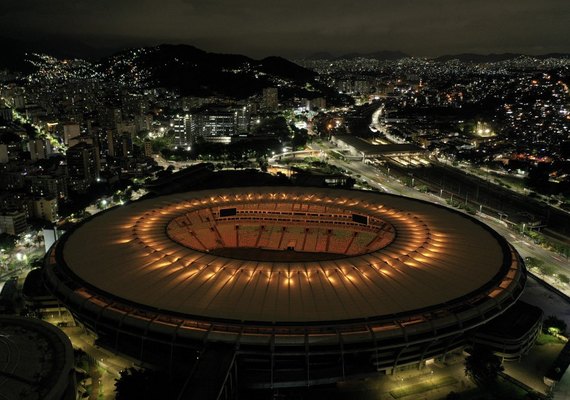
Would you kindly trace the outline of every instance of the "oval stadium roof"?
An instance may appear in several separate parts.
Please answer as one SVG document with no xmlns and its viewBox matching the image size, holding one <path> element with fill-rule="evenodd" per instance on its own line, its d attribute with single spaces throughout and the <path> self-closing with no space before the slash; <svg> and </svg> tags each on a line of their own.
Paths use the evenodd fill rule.
<svg viewBox="0 0 570 400">
<path fill-rule="evenodd" d="M 72 231 L 63 242 L 62 258 L 66 267 L 89 287 L 132 303 L 186 315 L 225 320 L 281 323 L 349 320 L 389 316 L 442 305 L 487 290 L 506 274 L 504 266 L 511 263 L 511 255 L 505 241 L 488 227 L 461 213 L 431 203 L 387 194 L 331 189 L 286 187 L 256 187 L 189 192 L 149 199 L 114 208 L 91 218 Z M 246 257 L 258 251 L 266 251 L 263 257 Z M 311 257 L 288 257 L 294 253 L 304 253 Z"/>
</svg>

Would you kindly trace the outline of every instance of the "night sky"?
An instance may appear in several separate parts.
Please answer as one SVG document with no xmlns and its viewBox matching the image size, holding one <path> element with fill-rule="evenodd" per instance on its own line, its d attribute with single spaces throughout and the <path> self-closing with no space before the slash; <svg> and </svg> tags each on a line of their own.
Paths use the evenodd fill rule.
<svg viewBox="0 0 570 400">
<path fill-rule="evenodd" d="M 399 50 L 416 56 L 433 56 L 466 52 L 486 53 L 513 52 L 540 54 L 555 52 L 570 52 L 570 0 L 343 0 L 131 0 L 0 0 L 0 36 L 29 40 L 76 41 L 98 48 L 116 49 L 128 46 L 151 45 L 162 43 L 187 43 L 211 51 L 240 53 L 256 57 L 275 55 L 293 57 L 309 55 L 316 52 L 329 52 L 336 55 L 353 52 L 371 52 L 381 50 Z"/>
</svg>

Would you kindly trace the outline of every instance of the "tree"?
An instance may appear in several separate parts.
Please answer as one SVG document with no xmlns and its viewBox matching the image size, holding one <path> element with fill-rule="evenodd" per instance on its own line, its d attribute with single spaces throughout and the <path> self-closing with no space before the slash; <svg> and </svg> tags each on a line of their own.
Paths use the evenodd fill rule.
<svg viewBox="0 0 570 400">
<path fill-rule="evenodd" d="M 160 137 L 152 140 L 151 144 L 153 153 L 158 153 L 164 150 L 164 149 L 168 149 L 172 144 L 172 140 L 170 138 L 166 137 Z"/>
<path fill-rule="evenodd" d="M 120 378 L 116 380 L 115 385 L 116 399 L 144 398 L 151 386 L 149 383 L 149 373 L 144 370 L 133 368 L 124 369 L 120 374 Z"/>
<path fill-rule="evenodd" d="M 548 276 L 552 275 L 555 271 L 555 270 L 554 266 L 549 264 L 545 264 L 543 260 L 531 257 L 528 257 L 525 259 L 525 263 L 528 269 L 532 268 L 537 269 L 539 273 L 543 275 Z"/>
<path fill-rule="evenodd" d="M 541 164 L 537 165 L 537 166 L 530 169 L 526 179 L 527 183 L 527 186 L 533 187 L 539 191 L 543 190 L 547 187 L 549 179 L 549 166 Z"/>
<path fill-rule="evenodd" d="M 2 233 L 1 235 L 0 233 L 0 249 L 2 249 L 8 252 L 14 249 L 17 239 L 17 237 L 6 233 Z"/>
<path fill-rule="evenodd" d="M 258 157 L 257 160 L 257 162 L 261 171 L 263 172 L 267 172 L 268 164 L 268 162 L 266 158 L 264 157 Z"/>
<path fill-rule="evenodd" d="M 570 278 L 565 274 L 561 273 L 559 274 L 558 275 L 558 279 L 559 279 L 561 283 L 566 284 L 570 283 Z"/>
<path fill-rule="evenodd" d="M 465 360 L 465 374 L 471 379 L 480 387 L 489 387 L 495 384 L 499 374 L 504 369 L 500 358 L 493 354 L 493 352 L 487 347 L 477 345 L 472 348 L 469 356 Z"/>
<path fill-rule="evenodd" d="M 567 326 L 566 322 L 553 315 L 546 318 L 543 322 L 543 332 L 546 333 L 563 334 L 566 332 Z"/>
<path fill-rule="evenodd" d="M 525 259 L 525 263 L 528 269 L 529 268 L 535 268 L 540 269 L 544 264 L 545 263 L 541 260 L 533 257 L 526 257 Z"/>
<path fill-rule="evenodd" d="M 29 262 L 30 267 L 35 268 L 39 268 L 43 266 L 43 257 L 40 256 L 40 257 L 37 256 L 30 259 Z"/>
<path fill-rule="evenodd" d="M 555 268 L 553 265 L 549 264 L 545 264 L 538 268 L 539 272 L 546 276 L 550 276 L 554 274 L 555 270 Z"/>
<path fill-rule="evenodd" d="M 123 400 L 140 399 L 142 400 L 161 399 L 165 400 L 176 399 L 181 387 L 180 381 L 172 381 L 166 372 L 132 368 L 128 368 L 120 372 L 120 377 L 115 382 L 115 391 L 117 400 Z"/>
<path fill-rule="evenodd" d="M 253 133 L 256 134 L 273 135 L 278 138 L 282 140 L 286 140 L 290 137 L 291 131 L 286 120 L 283 116 L 272 117 L 264 118 L 258 126 L 253 129 Z"/>
<path fill-rule="evenodd" d="M 306 145 L 308 141 L 309 137 L 306 129 L 301 129 L 296 131 L 292 140 L 292 146 L 294 150 L 300 149 L 302 150 Z"/>
</svg>

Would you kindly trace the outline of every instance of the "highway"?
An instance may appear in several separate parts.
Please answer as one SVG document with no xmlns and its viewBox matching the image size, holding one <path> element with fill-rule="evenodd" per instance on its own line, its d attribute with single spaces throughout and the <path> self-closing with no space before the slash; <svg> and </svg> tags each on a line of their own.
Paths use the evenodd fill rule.
<svg viewBox="0 0 570 400">
<path fill-rule="evenodd" d="M 371 165 L 358 161 L 344 161 L 329 157 L 327 161 L 331 164 L 351 172 L 353 177 L 360 175 L 359 179 L 365 181 L 374 189 L 385 192 L 420 199 L 449 207 L 447 199 L 431 193 L 423 193 L 400 182 L 395 177 L 390 176 Z M 570 262 L 561 255 L 547 250 L 533 243 L 525 237 L 510 229 L 505 222 L 487 214 L 478 212 L 475 217 L 495 230 L 509 241 L 523 257 L 534 257 L 554 266 L 557 273 L 563 273 L 570 277 Z M 552 277 L 540 277 L 566 294 L 570 297 L 570 287 L 566 284 L 562 284 Z M 315 143 L 310 144 L 311 149 L 327 152 L 336 147 L 328 143 L 322 142 L 321 144 Z"/>
<path fill-rule="evenodd" d="M 463 202 L 476 209 L 482 206 L 484 212 L 491 215 L 494 211 L 496 217 L 508 215 L 509 221 L 520 225 L 524 224 L 528 227 L 534 225 L 547 225 L 545 233 L 549 236 L 549 240 L 564 243 L 569 243 L 565 237 L 570 236 L 570 213 L 547 202 L 548 198 L 535 193 L 529 197 L 529 191 L 509 182 L 500 185 L 496 184 L 497 176 L 486 173 L 465 163 L 453 164 L 444 158 L 438 160 L 430 156 L 431 168 L 427 168 L 401 165 L 392 158 L 385 158 L 386 169 L 390 169 L 393 175 L 398 175 L 409 180 L 408 176 L 412 176 L 417 184 L 426 186 L 435 192 L 443 191 L 458 201 Z M 383 123 L 384 105 L 380 104 L 376 110 L 370 112 L 370 122 L 369 129 L 374 132 L 382 132 L 385 137 L 388 133 Z M 397 138 L 387 137 L 396 142 Z M 382 139 L 381 142 L 390 140 Z"/>
<path fill-rule="evenodd" d="M 373 131 L 382 133 L 385 131 L 385 127 L 380 118 L 381 118 L 384 112 L 385 105 L 381 105 L 372 115 L 371 128 Z"/>
</svg>

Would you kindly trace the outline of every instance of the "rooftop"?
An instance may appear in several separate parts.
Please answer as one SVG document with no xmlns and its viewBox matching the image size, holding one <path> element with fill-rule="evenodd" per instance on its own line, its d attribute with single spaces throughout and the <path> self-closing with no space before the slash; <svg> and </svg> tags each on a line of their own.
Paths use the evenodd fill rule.
<svg viewBox="0 0 570 400">
<path fill-rule="evenodd" d="M 352 147 L 366 156 L 378 156 L 397 153 L 416 153 L 424 151 L 421 148 L 413 144 L 390 144 L 378 145 L 372 144 L 361 138 L 350 135 L 335 135 L 335 139 L 339 140 Z"/>
<path fill-rule="evenodd" d="M 397 196 L 369 192 L 295 187 L 257 187 L 210 190 L 169 195 L 140 201 L 99 214 L 81 225 L 64 238 L 59 255 L 61 263 L 89 287 L 117 298 L 152 308 L 186 315 L 229 320 L 264 322 L 339 321 L 392 315 L 443 305 L 485 292 L 490 296 L 507 272 L 513 258 L 504 240 L 486 226 L 463 214 L 434 204 Z M 310 256 L 291 259 L 291 252 Z M 264 253 L 263 257 L 249 257 L 253 252 Z M 326 253 L 327 257 L 318 257 L 318 253 Z"/>
<path fill-rule="evenodd" d="M 60 330 L 45 322 L 31 318 L 0 316 L 0 397 L 4 399 L 29 399 L 60 400 L 68 387 L 70 375 L 73 370 L 73 351 L 70 340 Z"/>
</svg>

